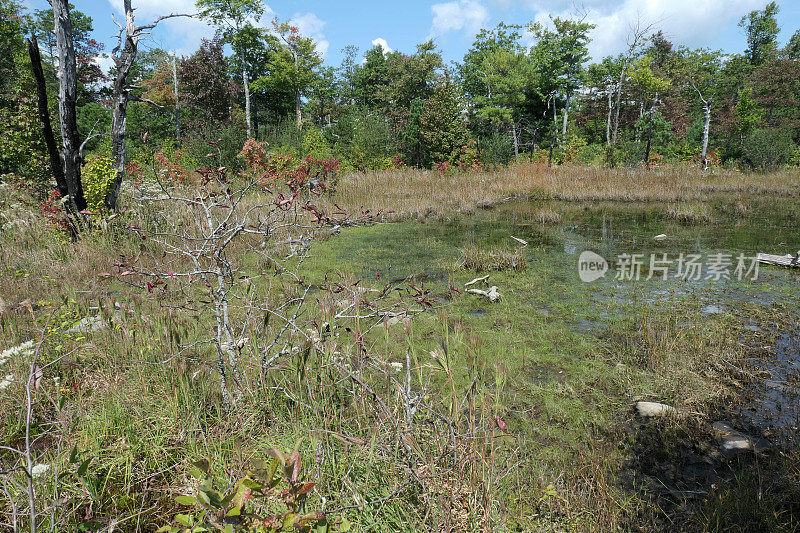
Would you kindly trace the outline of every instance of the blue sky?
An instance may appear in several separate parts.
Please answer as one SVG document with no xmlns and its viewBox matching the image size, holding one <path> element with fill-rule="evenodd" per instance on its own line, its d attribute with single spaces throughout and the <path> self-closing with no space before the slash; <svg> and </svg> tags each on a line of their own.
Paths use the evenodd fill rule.
<svg viewBox="0 0 800 533">
<path fill-rule="evenodd" d="M 492 27 L 500 21 L 523 24 L 531 20 L 546 21 L 549 15 L 573 16 L 580 11 L 596 26 L 590 51 L 595 58 L 620 52 L 624 47 L 630 24 L 638 18 L 656 24 L 674 43 L 739 52 L 746 48 L 745 39 L 737 24 L 741 16 L 754 9 L 761 9 L 769 0 L 462 0 L 445 1 L 407 0 L 403 2 L 386 2 L 311 0 L 307 1 L 265 0 L 268 16 L 262 20 L 267 25 L 272 15 L 291 20 L 306 34 L 315 39 L 328 64 L 337 65 L 341 59 L 341 48 L 352 43 L 364 51 L 380 41 L 391 49 L 412 52 L 416 44 L 433 37 L 447 61 L 459 60 L 470 45 L 476 32 L 483 27 Z M 186 54 L 196 49 L 201 39 L 213 35 L 213 30 L 200 21 L 185 19 L 163 21 L 145 45 L 156 46 Z M 111 19 L 111 12 L 120 13 L 123 0 L 71 0 L 75 7 L 93 17 L 96 39 L 106 44 L 106 51 L 114 46 L 116 28 Z M 137 9 L 137 21 L 148 22 L 155 16 L 172 12 L 194 12 L 194 0 L 132 0 Z M 800 0 L 780 0 L 781 43 L 800 27 Z M 36 9 L 47 7 L 46 0 L 25 0 L 28 7 Z"/>
</svg>

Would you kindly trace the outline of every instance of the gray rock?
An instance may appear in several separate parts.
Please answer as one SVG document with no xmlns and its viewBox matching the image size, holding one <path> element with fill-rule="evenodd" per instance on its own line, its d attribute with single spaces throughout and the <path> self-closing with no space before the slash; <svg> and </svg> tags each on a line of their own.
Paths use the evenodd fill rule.
<svg viewBox="0 0 800 533">
<path fill-rule="evenodd" d="M 720 448 L 727 454 L 731 455 L 747 451 L 763 452 L 770 448 L 770 444 L 765 439 L 757 439 L 736 430 L 727 422 L 723 421 L 719 421 L 712 424 L 712 430 L 716 437 Z"/>
<path fill-rule="evenodd" d="M 91 333 L 106 328 L 108 325 L 107 321 L 100 316 L 90 316 L 82 319 L 76 323 L 73 327 L 68 330 L 68 333 Z"/>
<path fill-rule="evenodd" d="M 91 316 L 85 317 L 78 321 L 73 327 L 68 330 L 68 333 L 90 333 L 102 330 L 108 328 L 109 324 L 109 320 L 99 315 Z M 118 307 L 114 313 L 114 319 L 119 320 L 123 317 L 122 312 Z"/>
<path fill-rule="evenodd" d="M 663 417 L 677 414 L 677 410 L 673 407 L 665 404 L 654 402 L 640 401 L 635 404 L 635 409 L 640 416 L 645 417 Z"/>
</svg>

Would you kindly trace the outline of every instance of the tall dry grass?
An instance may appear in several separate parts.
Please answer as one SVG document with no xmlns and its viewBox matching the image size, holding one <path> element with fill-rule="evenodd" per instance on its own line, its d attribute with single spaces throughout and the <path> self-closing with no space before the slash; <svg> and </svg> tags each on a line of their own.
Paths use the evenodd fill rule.
<svg viewBox="0 0 800 533">
<path fill-rule="evenodd" d="M 748 193 L 759 194 L 800 195 L 800 172 L 788 170 L 766 174 L 744 173 L 734 170 L 716 169 L 705 173 L 696 167 L 683 165 L 651 169 L 609 169 L 592 167 L 564 166 L 551 169 L 539 164 L 526 163 L 489 171 L 443 175 L 435 171 L 415 170 L 354 173 L 341 178 L 335 198 L 337 204 L 349 211 L 361 209 L 385 210 L 387 220 L 412 218 L 436 213 L 455 212 L 471 213 L 475 208 L 485 207 L 508 199 L 531 197 L 549 198 L 570 201 L 604 200 L 678 202 L 707 200 L 711 195 Z"/>
</svg>

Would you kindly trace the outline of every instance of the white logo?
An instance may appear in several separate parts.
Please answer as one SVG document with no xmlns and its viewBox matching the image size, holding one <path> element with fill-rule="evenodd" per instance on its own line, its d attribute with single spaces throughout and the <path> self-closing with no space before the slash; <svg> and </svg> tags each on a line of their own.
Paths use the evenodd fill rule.
<svg viewBox="0 0 800 533">
<path fill-rule="evenodd" d="M 580 254 L 578 262 L 578 270 L 580 279 L 584 282 L 589 283 L 597 280 L 603 277 L 609 269 L 609 264 L 603 257 L 591 251 L 585 251 Z"/>
</svg>

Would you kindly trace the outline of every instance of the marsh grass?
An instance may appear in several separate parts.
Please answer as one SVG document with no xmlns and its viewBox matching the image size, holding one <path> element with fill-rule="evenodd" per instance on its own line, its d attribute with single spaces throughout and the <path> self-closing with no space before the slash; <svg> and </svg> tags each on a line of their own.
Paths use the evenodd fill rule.
<svg viewBox="0 0 800 533">
<path fill-rule="evenodd" d="M 711 221 L 712 217 L 712 212 L 710 207 L 706 203 L 694 202 L 689 203 L 685 202 L 671 205 L 668 209 L 666 213 L 667 218 L 673 219 L 683 223 L 697 224 Z"/>
<path fill-rule="evenodd" d="M 363 208 L 383 212 L 387 221 L 423 217 L 435 213 L 444 214 L 457 212 L 470 213 L 476 208 L 487 207 L 513 198 L 554 199 L 570 201 L 671 202 L 702 202 L 718 196 L 749 194 L 760 195 L 797 196 L 800 192 L 800 183 L 795 172 L 788 170 L 765 174 L 743 173 L 735 170 L 719 169 L 704 173 L 695 166 L 683 165 L 668 166 L 655 169 L 609 169 L 566 165 L 550 169 L 543 165 L 523 163 L 493 170 L 441 176 L 438 172 L 414 169 L 350 174 L 341 178 L 335 200 L 338 204 L 351 210 Z"/>
<path fill-rule="evenodd" d="M 466 246 L 461 249 L 463 256 L 463 263 L 465 268 L 479 272 L 506 271 L 519 271 L 524 270 L 527 266 L 527 261 L 525 252 L 523 248 L 509 248 L 499 247 L 491 249 L 487 249 L 473 244 Z"/>
<path fill-rule="evenodd" d="M 560 223 L 561 219 L 561 215 L 557 212 L 551 209 L 543 208 L 536 213 L 535 218 L 540 224 L 548 224 L 552 225 Z"/>
</svg>

